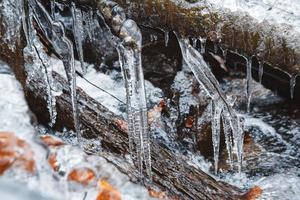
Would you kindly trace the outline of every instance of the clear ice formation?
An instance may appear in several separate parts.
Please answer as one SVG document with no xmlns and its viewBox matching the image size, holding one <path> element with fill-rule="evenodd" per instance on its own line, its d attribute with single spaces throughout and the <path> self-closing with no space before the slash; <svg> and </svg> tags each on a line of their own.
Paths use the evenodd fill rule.
<svg viewBox="0 0 300 200">
<path fill-rule="evenodd" d="M 205 53 L 206 45 L 206 38 L 201 38 L 200 36 L 199 40 L 201 45 L 201 50 L 200 51 L 202 55 Z"/>
<path fill-rule="evenodd" d="M 83 24 L 83 17 L 81 11 L 78 9 L 76 7 L 74 2 L 72 2 L 71 8 L 72 16 L 73 26 L 72 26 L 75 43 L 79 59 L 83 73 L 84 74 L 86 74 L 86 67 L 84 63 L 83 51 L 83 47 L 82 47 L 84 31 Z"/>
<path fill-rule="evenodd" d="M 55 19 L 55 14 L 56 0 L 51 0 L 50 2 L 51 12 L 51 16 L 54 21 Z"/>
<path fill-rule="evenodd" d="M 57 54 L 58 54 L 64 65 L 65 70 L 70 90 L 71 98 L 72 110 L 74 126 L 79 140 L 80 134 L 79 122 L 78 115 L 77 103 L 76 86 L 76 77 L 74 61 L 73 46 L 71 41 L 66 37 L 64 27 L 61 22 L 53 21 L 52 19 L 40 2 L 35 0 L 28 0 L 29 9 L 29 13 L 25 17 L 25 21 L 28 17 L 30 20 L 32 15 L 45 35 L 49 42 L 51 42 Z M 27 34 L 27 38 L 31 34 L 31 30 Z M 27 30 L 29 29 L 27 26 Z M 30 41 L 31 39 L 27 40 Z"/>
<path fill-rule="evenodd" d="M 197 45 L 197 40 L 199 39 L 195 38 L 192 38 L 192 45 L 195 49 Z"/>
<path fill-rule="evenodd" d="M 169 39 L 169 31 L 164 31 L 165 45 L 165 47 L 168 47 Z"/>
<path fill-rule="evenodd" d="M 292 75 L 290 79 L 290 98 L 293 99 L 294 97 L 294 87 L 295 89 L 297 75 Z"/>
<path fill-rule="evenodd" d="M 25 67 L 28 64 L 28 65 L 32 65 L 35 67 L 27 67 L 27 73 L 28 75 L 26 81 L 26 85 L 30 85 L 31 78 L 37 75 L 37 74 L 41 76 L 42 80 L 46 83 L 43 86 L 45 89 L 47 97 L 46 101 L 50 119 L 49 126 L 53 126 L 55 124 L 56 120 L 57 111 L 56 110 L 56 95 L 54 89 L 53 91 L 54 85 L 52 74 L 52 68 L 50 64 L 47 56 L 43 50 L 41 45 L 36 36 L 36 33 L 33 33 L 34 38 L 31 39 L 31 46 L 28 44 L 24 49 L 24 56 L 26 59 L 29 55 L 32 59 L 33 63 L 25 63 Z"/>
<path fill-rule="evenodd" d="M 22 20 L 24 33 L 26 38 L 27 44 L 26 48 L 24 50 L 24 54 L 29 53 L 27 54 L 31 54 L 34 57 L 35 63 L 41 66 L 43 75 L 42 77 L 46 83 L 45 85 L 46 89 L 47 97 L 47 106 L 49 113 L 50 119 L 49 126 L 53 126 L 55 124 L 56 120 L 57 111 L 56 110 L 56 100 L 54 88 L 55 88 L 52 75 L 52 66 L 51 66 L 47 57 L 42 49 L 39 42 L 37 40 L 36 33 L 34 30 L 32 23 L 32 17 L 33 17 L 31 8 L 28 4 L 24 3 Z M 30 81 L 30 77 L 32 77 L 34 72 L 30 71 L 28 72 L 28 76 L 27 83 L 31 82 Z"/>
<path fill-rule="evenodd" d="M 83 30 L 87 30 L 86 31 L 89 39 L 91 42 L 94 36 L 93 29 L 92 25 L 93 26 L 92 22 L 93 18 L 93 11 L 91 10 L 87 11 L 83 11 L 82 14 L 83 20 L 85 23 L 86 28 Z"/>
<path fill-rule="evenodd" d="M 55 50 L 60 56 L 63 63 L 70 89 L 71 97 L 71 102 L 73 113 L 74 126 L 77 134 L 78 140 L 80 136 L 79 131 L 80 133 L 78 114 L 77 102 L 76 85 L 76 78 L 75 63 L 73 51 L 73 45 L 72 43 L 65 35 L 63 24 L 60 22 L 52 22 L 53 36 L 52 43 Z"/>
<path fill-rule="evenodd" d="M 127 19 L 122 25 L 120 31 L 120 37 L 124 40 L 118 46 L 119 59 L 125 83 L 127 102 L 128 123 L 129 137 L 129 146 L 131 155 L 134 161 L 137 161 L 139 171 L 141 176 L 143 172 L 143 163 L 145 166 L 147 175 L 151 178 L 151 170 L 150 139 L 150 135 L 148 125 L 146 100 L 144 78 L 142 66 L 141 61 L 141 46 L 142 38 L 141 33 L 137 25 L 134 21 Z M 135 148 L 136 154 L 134 151 Z"/>
<path fill-rule="evenodd" d="M 232 164 L 232 154 L 235 153 L 237 158 L 239 171 L 240 173 L 242 162 L 243 150 L 243 125 L 240 118 L 234 110 L 228 101 L 226 96 L 220 87 L 219 83 L 216 79 L 200 53 L 190 45 L 188 40 L 179 38 L 179 42 L 181 49 L 182 54 L 184 61 L 190 68 L 200 85 L 206 92 L 212 101 L 209 105 L 211 112 L 212 135 L 214 154 L 214 159 L 215 173 L 218 169 L 218 162 L 219 158 L 221 122 L 222 120 L 223 129 L 225 136 L 226 147 L 229 155 L 229 160 L 231 166 Z M 202 120 L 207 121 L 207 116 Z"/>
<path fill-rule="evenodd" d="M 259 70 L 258 74 L 259 76 L 259 83 L 262 83 L 263 74 L 264 70 L 264 62 L 263 61 L 259 61 Z"/>
<path fill-rule="evenodd" d="M 250 112 L 250 107 L 252 95 L 253 90 L 252 75 L 252 56 L 247 59 L 245 57 L 246 61 L 246 87 L 247 103 L 247 112 Z"/>
</svg>

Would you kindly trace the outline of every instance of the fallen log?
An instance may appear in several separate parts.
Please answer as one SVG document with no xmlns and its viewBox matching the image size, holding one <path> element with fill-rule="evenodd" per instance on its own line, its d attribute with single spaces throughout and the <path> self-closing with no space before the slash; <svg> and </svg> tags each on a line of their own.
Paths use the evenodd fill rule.
<svg viewBox="0 0 300 200">
<path fill-rule="evenodd" d="M 202 171 L 190 165 L 180 156 L 176 155 L 161 144 L 154 140 L 151 142 L 152 150 L 151 154 L 152 160 L 153 182 L 143 182 L 148 187 L 155 187 L 167 192 L 169 196 L 175 196 L 181 199 L 237 199 L 241 198 L 242 192 L 240 189 L 225 183 L 217 181 Z M 109 111 L 103 106 L 90 97 L 83 91 L 77 87 L 78 96 L 79 112 L 83 136 L 87 139 L 100 139 L 103 150 L 103 156 L 111 162 L 115 164 L 119 169 L 130 177 L 132 181 L 138 182 L 138 171 L 126 160 L 125 156 L 128 155 L 128 136 L 126 131 L 119 127 L 118 120 L 122 120 Z M 47 108 L 46 92 L 44 88 L 44 81 L 37 77 L 31 77 L 30 81 L 26 83 L 26 74 L 23 51 L 25 46 L 25 42 L 20 25 L 15 31 L 20 35 L 10 40 L 3 40 L 3 36 L 4 32 L 1 31 L 0 38 L 0 58 L 9 64 L 15 73 L 17 78 L 23 86 L 28 103 L 31 109 L 37 116 L 39 123 L 47 125 L 49 121 L 49 116 Z M 71 100 L 67 82 L 58 74 L 54 72 L 53 74 L 55 82 L 62 86 L 63 93 L 56 97 L 57 115 L 57 120 L 54 129 L 57 130 L 64 128 L 74 129 Z M 1 30 L 5 30 L 3 26 L 6 23 L 1 23 L 0 19 L 0 26 Z M 10 45 L 14 45 L 12 49 Z"/>
<path fill-rule="evenodd" d="M 153 162 L 152 170 L 153 172 L 153 183 L 144 183 L 149 187 L 156 187 L 168 192 L 170 196 L 174 195 L 182 199 L 238 199 L 242 192 L 241 190 L 228 184 L 222 182 L 218 182 L 202 171 L 188 164 L 181 158 L 177 156 L 165 147 L 155 141 L 151 141 L 152 151 L 151 155 Z M 117 119 L 120 119 L 104 107 L 86 94 L 85 92 L 78 88 L 78 103 L 80 108 L 80 119 L 82 126 L 83 134 L 88 138 L 96 138 L 101 140 L 103 149 L 107 154 L 106 158 L 115 164 L 119 169 L 130 177 L 134 181 L 138 181 L 138 171 L 133 168 L 128 168 L 129 164 L 124 164 L 126 159 L 124 157 L 128 152 L 128 142 L 127 133 L 118 126 Z M 47 124 L 49 120 L 45 97 L 46 93 L 42 86 L 44 82 L 33 77 L 28 85 L 25 84 L 25 81 L 22 51 L 22 45 L 18 46 L 16 52 L 12 52 L 7 48 L 5 43 L 1 43 L 0 47 L 0 58 L 4 60 L 9 64 L 24 87 L 27 100 L 31 109 L 36 115 L 40 123 Z M 58 114 L 55 129 L 59 130 L 63 127 L 73 129 L 72 111 L 69 91 L 66 81 L 61 76 L 54 72 L 54 80 L 63 86 L 63 94 L 57 97 L 57 110 Z"/>
</svg>

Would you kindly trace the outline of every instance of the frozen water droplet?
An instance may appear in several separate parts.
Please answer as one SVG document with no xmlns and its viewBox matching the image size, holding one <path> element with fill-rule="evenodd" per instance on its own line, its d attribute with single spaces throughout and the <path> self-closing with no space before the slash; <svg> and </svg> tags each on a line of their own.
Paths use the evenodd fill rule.
<svg viewBox="0 0 300 200">
<path fill-rule="evenodd" d="M 290 79 L 290 98 L 293 99 L 294 97 L 294 87 L 295 89 L 297 75 L 292 75 Z"/>
<path fill-rule="evenodd" d="M 164 31 L 165 47 L 168 47 L 169 39 L 169 31 Z"/>
<path fill-rule="evenodd" d="M 262 83 L 263 73 L 264 69 L 264 65 L 263 61 L 259 61 L 259 73 L 258 71 L 259 79 L 259 83 Z"/>
</svg>

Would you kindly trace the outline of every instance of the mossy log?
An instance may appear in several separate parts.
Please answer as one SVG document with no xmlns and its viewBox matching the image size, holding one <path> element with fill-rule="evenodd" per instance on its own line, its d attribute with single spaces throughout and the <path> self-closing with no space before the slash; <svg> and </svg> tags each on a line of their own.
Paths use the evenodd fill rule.
<svg viewBox="0 0 300 200">
<path fill-rule="evenodd" d="M 127 15 L 141 25 L 157 28 L 167 31 L 176 31 L 183 35 L 193 37 L 206 37 L 215 40 L 209 33 L 216 32 L 221 38 L 221 44 L 225 47 L 239 52 L 245 55 L 258 55 L 273 66 L 281 68 L 291 74 L 299 73 L 300 69 L 300 35 L 296 32 L 292 32 L 292 28 L 285 25 L 277 26 L 266 21 L 260 23 L 245 13 L 237 12 L 231 12 L 227 10 L 224 12 L 215 9 L 204 3 L 200 6 L 187 8 L 177 1 L 167 0 L 144 0 L 146 1 L 132 0 L 128 1 L 124 0 L 117 0 L 115 1 L 126 10 Z M 73 2 L 83 6 L 91 6 L 92 8 L 101 10 L 101 4 L 106 1 L 90 0 L 79 0 Z"/>
<path fill-rule="evenodd" d="M 209 43 L 213 43 L 224 49 L 232 50 L 226 64 L 230 67 L 236 66 L 235 62 L 241 63 L 245 70 L 245 58 L 249 58 L 254 55 L 255 59 L 252 71 L 253 77 L 258 81 L 258 74 L 259 62 L 263 62 L 265 69 L 262 84 L 285 98 L 290 99 L 290 81 L 293 76 L 297 76 L 294 91 L 294 102 L 299 102 L 300 96 L 300 35 L 287 25 L 275 25 L 267 21 L 259 22 L 248 15 L 240 12 L 222 11 L 213 8 L 205 3 L 194 6 L 186 7 L 176 1 L 170 0 L 147 0 L 143 1 L 135 0 L 128 1 L 122 0 L 115 1 L 124 8 L 128 17 L 134 20 L 145 29 L 156 29 L 160 35 L 164 31 L 175 31 L 183 36 L 196 38 L 203 37 L 207 38 Z M 76 5 L 84 7 L 88 6 L 96 10 L 101 10 L 106 1 L 90 0 L 77 0 Z M 222 54 L 221 50 L 218 54 Z"/>
</svg>

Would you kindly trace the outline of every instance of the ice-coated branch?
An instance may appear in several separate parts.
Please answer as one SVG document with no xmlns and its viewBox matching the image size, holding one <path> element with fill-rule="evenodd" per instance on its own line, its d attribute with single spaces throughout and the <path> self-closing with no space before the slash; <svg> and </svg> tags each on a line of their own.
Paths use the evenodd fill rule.
<svg viewBox="0 0 300 200">
<path fill-rule="evenodd" d="M 62 23 L 57 21 L 54 21 L 40 2 L 36 0 L 28 0 L 29 12 L 23 17 L 31 19 L 32 15 L 39 27 L 42 31 L 45 36 L 52 45 L 55 51 L 59 56 L 63 63 L 66 74 L 68 80 L 71 97 L 72 106 L 73 114 L 74 126 L 77 133 L 78 139 L 80 138 L 80 129 L 79 124 L 77 104 L 76 85 L 75 60 L 74 62 L 73 44 L 66 36 L 64 27 Z"/>
</svg>

